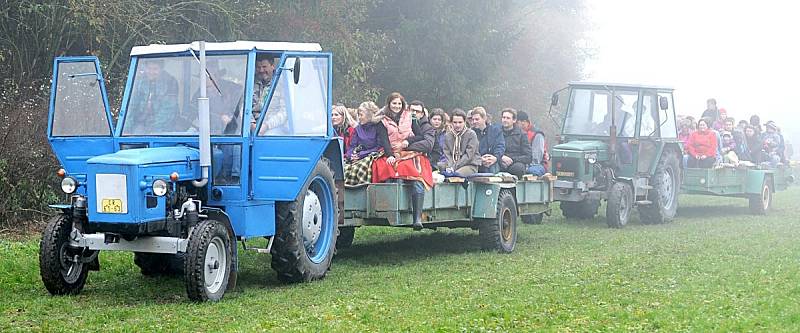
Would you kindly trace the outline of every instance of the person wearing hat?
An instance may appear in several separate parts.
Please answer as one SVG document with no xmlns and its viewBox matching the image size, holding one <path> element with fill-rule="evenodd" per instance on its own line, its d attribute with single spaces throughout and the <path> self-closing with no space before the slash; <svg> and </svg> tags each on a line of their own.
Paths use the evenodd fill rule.
<svg viewBox="0 0 800 333">
<path fill-rule="evenodd" d="M 762 141 L 768 156 L 768 160 L 773 168 L 779 163 L 784 162 L 784 151 L 785 145 L 783 137 L 779 132 L 779 129 L 774 121 L 768 121 L 765 125 L 765 131 L 762 135 Z"/>
</svg>

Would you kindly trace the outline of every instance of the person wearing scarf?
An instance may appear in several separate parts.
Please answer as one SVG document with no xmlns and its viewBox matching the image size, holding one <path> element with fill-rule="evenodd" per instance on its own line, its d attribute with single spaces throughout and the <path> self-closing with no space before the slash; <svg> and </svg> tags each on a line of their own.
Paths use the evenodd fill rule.
<svg viewBox="0 0 800 333">
<path fill-rule="evenodd" d="M 413 226 L 415 230 L 423 229 L 422 218 L 422 213 L 425 191 L 434 186 L 431 166 L 427 155 L 432 148 L 434 129 L 430 126 L 412 125 L 416 120 L 401 94 L 395 92 L 388 96 L 386 104 L 381 113 L 383 117 L 382 122 L 387 132 L 392 151 L 386 152 L 386 156 L 376 159 L 372 166 L 372 183 L 391 181 L 402 183 L 409 182 L 413 185 L 411 197 L 413 216 Z M 413 143 L 415 151 L 410 149 Z"/>
<path fill-rule="evenodd" d="M 445 176 L 458 176 L 465 177 L 476 173 L 481 163 L 481 159 L 478 150 L 479 142 L 477 136 L 473 130 L 466 127 L 467 114 L 462 110 L 458 109 L 453 110 L 451 119 L 452 129 L 445 134 L 443 153 L 446 157 L 446 161 L 438 165 L 439 169 L 444 171 Z"/>
</svg>

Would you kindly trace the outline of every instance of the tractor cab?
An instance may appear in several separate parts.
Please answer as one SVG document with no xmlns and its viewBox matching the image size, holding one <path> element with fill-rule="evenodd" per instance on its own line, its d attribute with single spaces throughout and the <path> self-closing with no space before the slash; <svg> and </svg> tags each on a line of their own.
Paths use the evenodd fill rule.
<svg viewBox="0 0 800 333">
<path fill-rule="evenodd" d="M 607 212 L 608 224 L 616 228 L 626 225 L 631 207 L 638 207 L 647 223 L 661 223 L 673 218 L 677 204 L 676 197 L 679 184 L 681 147 L 677 139 L 677 131 L 672 88 L 638 85 L 575 82 L 553 95 L 551 106 L 563 109 L 559 143 L 551 148 L 553 173 L 559 178 L 556 184 L 556 199 L 562 202 L 562 210 L 567 217 L 590 218 L 595 215 L 602 199 L 621 204 L 612 212 Z M 567 98 L 561 105 L 562 96 Z"/>
</svg>

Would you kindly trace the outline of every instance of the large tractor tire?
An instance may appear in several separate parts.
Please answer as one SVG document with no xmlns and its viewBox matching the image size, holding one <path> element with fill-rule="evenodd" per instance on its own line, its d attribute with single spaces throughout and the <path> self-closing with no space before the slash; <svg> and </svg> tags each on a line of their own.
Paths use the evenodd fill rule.
<svg viewBox="0 0 800 333">
<path fill-rule="evenodd" d="M 89 264 L 81 260 L 87 256 L 86 250 L 69 247 L 72 222 L 70 217 L 62 214 L 51 218 L 43 232 L 40 243 L 39 260 L 39 265 L 41 278 L 47 290 L 53 295 L 79 294 L 82 290 L 87 279 L 89 268 Z"/>
<path fill-rule="evenodd" d="M 754 194 L 750 195 L 749 200 L 749 207 L 752 214 L 761 215 L 766 215 L 770 209 L 772 205 L 773 190 L 771 183 L 769 179 L 765 179 L 762 184 L 760 194 Z"/>
<path fill-rule="evenodd" d="M 594 199 L 587 199 L 577 202 L 561 201 L 560 206 L 563 216 L 569 219 L 592 219 L 597 213 L 600 206 L 600 200 Z"/>
<path fill-rule="evenodd" d="M 222 299 L 228 287 L 233 267 L 233 248 L 234 244 L 226 226 L 221 222 L 214 220 L 205 220 L 198 224 L 190 234 L 185 263 L 184 274 L 187 294 L 190 299 L 197 302 L 210 301 L 218 301 Z"/>
<path fill-rule="evenodd" d="M 336 248 L 339 249 L 347 248 L 351 247 L 352 243 L 354 240 L 355 231 L 356 227 L 339 227 L 339 235 L 336 241 Z"/>
<path fill-rule="evenodd" d="M 678 195 L 680 191 L 681 181 L 681 176 L 680 161 L 678 155 L 674 152 L 670 151 L 666 151 L 663 155 L 649 183 L 653 188 L 649 192 L 647 197 L 651 204 L 637 206 L 642 222 L 646 224 L 660 224 L 669 222 L 673 220 L 677 212 L 678 206 Z"/>
<path fill-rule="evenodd" d="M 337 224 L 339 212 L 337 202 L 338 193 L 334 181 L 333 173 L 326 158 L 318 162 L 295 202 L 279 203 L 276 210 L 276 228 L 275 241 L 271 250 L 272 258 L 271 266 L 276 272 L 279 280 L 290 283 L 311 281 L 323 278 L 330 268 L 337 240 Z"/>
<path fill-rule="evenodd" d="M 517 210 L 515 198 L 511 192 L 507 190 L 501 190 L 498 197 L 497 204 L 497 214 L 496 218 L 490 219 L 485 219 L 480 222 L 479 231 L 480 242 L 483 249 L 488 250 L 495 250 L 502 253 L 509 253 L 513 252 L 516 243 L 517 235 L 516 225 L 517 221 Z"/>
<path fill-rule="evenodd" d="M 612 186 L 607 195 L 606 217 L 608 226 L 612 228 L 622 228 L 628 223 L 634 202 L 633 194 L 633 190 L 630 184 L 622 182 L 615 182 Z"/>
</svg>

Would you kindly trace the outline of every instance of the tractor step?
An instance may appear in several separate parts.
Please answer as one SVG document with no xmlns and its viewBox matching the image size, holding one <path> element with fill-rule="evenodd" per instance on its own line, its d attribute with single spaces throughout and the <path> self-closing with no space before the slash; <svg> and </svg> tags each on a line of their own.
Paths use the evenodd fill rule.
<svg viewBox="0 0 800 333">
<path fill-rule="evenodd" d="M 650 205 L 654 202 L 647 200 L 639 200 L 641 201 L 636 201 L 636 205 Z"/>
<path fill-rule="evenodd" d="M 649 185 L 643 185 L 639 187 L 642 189 L 649 190 L 650 190 L 654 188 L 653 186 Z"/>
</svg>

